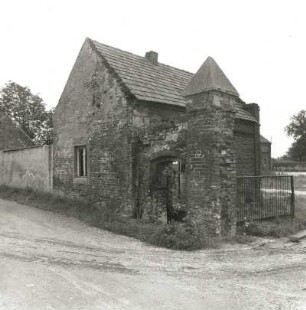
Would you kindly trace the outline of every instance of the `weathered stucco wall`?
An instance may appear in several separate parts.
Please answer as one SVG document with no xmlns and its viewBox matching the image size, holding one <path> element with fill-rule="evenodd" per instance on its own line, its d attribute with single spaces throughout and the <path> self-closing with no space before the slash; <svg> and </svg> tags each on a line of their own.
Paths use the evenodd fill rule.
<svg viewBox="0 0 306 310">
<path fill-rule="evenodd" d="M 16 150 L 0 152 L 0 185 L 5 185 L 18 188 L 29 188 L 40 191 L 48 192 L 52 192 L 52 146 L 45 146 L 41 147 L 38 147 Z"/>
</svg>

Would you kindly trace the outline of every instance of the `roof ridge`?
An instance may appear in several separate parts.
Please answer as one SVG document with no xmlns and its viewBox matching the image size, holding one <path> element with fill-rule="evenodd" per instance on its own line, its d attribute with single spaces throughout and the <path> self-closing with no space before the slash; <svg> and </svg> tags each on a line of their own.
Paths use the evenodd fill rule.
<svg viewBox="0 0 306 310">
<path fill-rule="evenodd" d="M 88 37 L 86 39 L 90 40 L 93 44 L 97 44 L 96 43 L 112 49 L 115 49 L 121 52 L 127 53 L 132 55 L 135 56 L 142 57 L 138 55 L 131 52 L 120 49 L 121 48 L 114 47 L 110 45 L 99 42 Z"/>
<path fill-rule="evenodd" d="M 114 47 L 110 45 L 99 42 L 88 37 L 86 38 L 91 41 L 94 44 L 99 44 L 109 48 L 117 50 L 121 52 L 130 54 L 130 55 L 138 57 L 142 59 L 142 60 L 146 60 L 145 56 L 141 56 L 125 50 L 119 49 L 121 48 Z M 159 62 L 158 63 L 157 68 L 159 64 L 160 65 L 184 72 L 191 75 L 195 75 L 195 73 L 190 72 L 184 69 L 183 69 L 166 64 Z M 149 62 L 148 60 L 148 64 L 152 64 Z M 156 65 L 153 66 L 156 67 Z"/>
</svg>

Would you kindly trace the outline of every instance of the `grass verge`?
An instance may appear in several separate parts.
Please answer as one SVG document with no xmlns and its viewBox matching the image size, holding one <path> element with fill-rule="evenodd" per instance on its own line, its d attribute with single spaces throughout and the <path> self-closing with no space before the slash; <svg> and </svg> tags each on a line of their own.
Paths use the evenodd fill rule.
<svg viewBox="0 0 306 310">
<path fill-rule="evenodd" d="M 209 247 L 218 248 L 224 242 L 233 244 L 236 243 L 245 244 L 254 241 L 254 236 L 284 237 L 306 228 L 306 197 L 298 197 L 297 202 L 297 218 L 293 219 L 284 219 L 280 218 L 272 221 L 262 221 L 246 223 L 238 228 L 238 232 L 236 236 L 232 237 L 215 237 L 208 240 L 189 223 L 176 223 L 170 224 L 158 223 L 154 223 L 144 220 L 138 220 L 120 216 L 112 213 L 107 210 L 98 209 L 87 203 L 77 200 L 72 200 L 46 193 L 36 192 L 30 189 L 18 189 L 5 186 L 0 186 L 0 197 L 4 199 L 13 200 L 22 204 L 45 210 L 52 211 L 62 214 L 69 217 L 75 217 L 90 225 L 110 231 L 115 233 L 132 237 L 153 245 L 176 250 L 185 250 L 190 251 Z"/>
<path fill-rule="evenodd" d="M 242 234 L 264 237 L 268 236 L 271 237 L 276 237 L 276 238 L 289 236 L 301 230 L 306 229 L 306 174 L 300 174 L 298 175 L 294 175 L 294 184 L 295 190 L 300 191 L 296 193 L 295 198 L 295 218 L 278 218 L 271 220 L 267 220 L 241 223 L 244 224 L 238 227 L 238 231 Z"/>
<path fill-rule="evenodd" d="M 295 218 L 275 218 L 277 219 L 269 220 L 257 221 L 246 223 L 238 228 L 240 233 L 254 236 L 265 237 L 273 237 L 275 238 L 286 237 L 296 233 L 301 230 L 306 229 L 306 221 Z"/>
<path fill-rule="evenodd" d="M 276 218 L 272 220 L 267 220 L 248 222 L 242 223 L 242 225 L 238 227 L 238 231 L 242 234 L 244 234 L 263 237 L 267 236 L 276 238 L 289 236 L 296 233 L 301 230 L 306 229 L 306 195 L 300 196 L 297 195 L 295 198 L 295 218 L 286 217 L 284 218 Z"/>
<path fill-rule="evenodd" d="M 112 213 L 110 209 L 106 210 L 99 209 L 87 203 L 76 200 L 72 200 L 46 193 L 36 192 L 30 189 L 22 189 L 12 188 L 5 186 L 0 186 L 0 197 L 4 199 L 11 200 L 30 206 L 45 210 L 52 211 L 62 214 L 69 217 L 75 217 L 92 226 L 108 230 L 115 233 L 124 235 L 138 239 L 153 245 L 178 250 L 186 250 L 188 251 L 200 249 L 210 246 L 209 241 L 201 236 L 201 234 L 189 224 L 185 223 L 175 223 L 171 224 L 155 223 L 143 220 L 138 220 L 120 216 Z"/>
</svg>

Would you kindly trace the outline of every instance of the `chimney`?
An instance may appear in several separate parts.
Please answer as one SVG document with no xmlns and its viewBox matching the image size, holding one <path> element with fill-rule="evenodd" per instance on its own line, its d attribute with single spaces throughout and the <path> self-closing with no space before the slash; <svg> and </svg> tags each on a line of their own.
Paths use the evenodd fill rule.
<svg viewBox="0 0 306 310">
<path fill-rule="evenodd" d="M 148 51 L 150 52 L 146 52 L 145 58 L 153 64 L 156 65 L 158 64 L 158 53 L 153 51 Z"/>
</svg>

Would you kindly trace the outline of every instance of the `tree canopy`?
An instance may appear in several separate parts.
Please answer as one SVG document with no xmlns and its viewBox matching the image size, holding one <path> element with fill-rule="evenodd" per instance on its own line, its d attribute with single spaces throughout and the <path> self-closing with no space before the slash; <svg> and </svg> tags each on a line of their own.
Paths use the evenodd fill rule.
<svg viewBox="0 0 306 310">
<path fill-rule="evenodd" d="M 0 91 L 0 109 L 16 123 L 20 126 L 23 131 L 26 132 L 36 145 L 51 144 L 53 139 L 53 127 L 52 120 L 53 110 L 47 111 L 43 99 L 36 95 L 32 94 L 31 90 L 27 87 L 22 86 L 10 80 Z"/>
<path fill-rule="evenodd" d="M 293 137 L 295 141 L 294 141 L 292 145 L 289 149 L 287 155 L 290 159 L 298 161 L 306 161 L 306 112 L 305 110 L 301 110 L 301 111 L 292 117 L 291 116 L 291 121 L 287 127 L 285 129 L 288 135 Z"/>
</svg>

